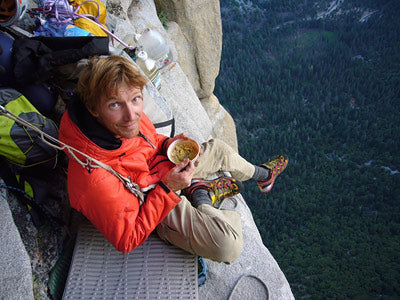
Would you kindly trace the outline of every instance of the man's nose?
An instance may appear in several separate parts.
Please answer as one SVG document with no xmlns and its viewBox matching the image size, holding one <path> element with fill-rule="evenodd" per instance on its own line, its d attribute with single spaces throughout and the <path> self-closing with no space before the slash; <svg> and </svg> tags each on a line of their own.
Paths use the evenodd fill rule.
<svg viewBox="0 0 400 300">
<path fill-rule="evenodd" d="M 132 105 L 128 104 L 129 105 L 126 105 L 124 112 L 124 117 L 126 121 L 128 121 L 135 120 L 137 116 L 136 107 Z"/>
</svg>

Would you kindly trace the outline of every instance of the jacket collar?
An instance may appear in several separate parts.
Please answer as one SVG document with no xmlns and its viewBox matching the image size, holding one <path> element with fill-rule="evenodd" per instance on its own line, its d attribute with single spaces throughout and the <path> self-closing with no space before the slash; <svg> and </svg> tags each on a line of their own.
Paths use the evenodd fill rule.
<svg viewBox="0 0 400 300">
<path fill-rule="evenodd" d="M 96 118 L 92 116 L 80 99 L 78 95 L 74 95 L 70 100 L 67 105 L 68 110 L 68 114 L 73 123 L 82 131 L 82 133 L 98 146 L 107 150 L 114 150 L 120 148 L 122 142 L 119 138 L 115 138 L 113 134 L 107 129 L 98 122 Z"/>
</svg>

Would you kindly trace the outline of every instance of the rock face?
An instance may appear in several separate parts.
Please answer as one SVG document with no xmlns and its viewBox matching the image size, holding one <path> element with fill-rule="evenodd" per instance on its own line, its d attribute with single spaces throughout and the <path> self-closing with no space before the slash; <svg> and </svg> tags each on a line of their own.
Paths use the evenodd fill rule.
<svg viewBox="0 0 400 300">
<path fill-rule="evenodd" d="M 156 0 L 157 9 L 166 13 L 169 20 L 176 22 L 179 26 L 183 35 L 184 39 L 179 39 L 185 46 L 180 47 L 180 62 L 182 62 L 183 68 L 197 94 L 200 99 L 209 97 L 214 90 L 215 80 L 219 72 L 220 58 L 222 47 L 222 25 L 221 21 L 219 0 L 198 1 L 186 0 Z"/>
<path fill-rule="evenodd" d="M 277 263 L 268 250 L 263 244 L 250 210 L 242 196 L 239 194 L 232 198 L 227 199 L 221 204 L 221 209 L 235 209 L 241 216 L 244 241 L 244 245 L 242 254 L 233 264 L 229 265 L 206 260 L 208 278 L 204 286 L 199 288 L 199 299 L 214 299 L 218 300 L 235 299 L 294 299 L 289 285 Z"/>
<path fill-rule="evenodd" d="M 213 122 L 213 136 L 221 139 L 228 143 L 231 147 L 237 150 L 237 145 L 236 128 L 230 116 L 220 104 L 217 98 L 213 93 L 215 84 L 215 80 L 218 75 L 222 48 L 222 29 L 219 0 L 200 1 L 202 2 L 186 0 L 185 1 L 175 0 L 164 1 L 156 0 L 157 11 L 166 13 L 169 21 L 167 30 L 170 39 L 174 42 L 178 56 L 177 60 L 190 82 L 197 95 Z M 214 121 L 214 117 L 217 117 L 217 122 Z M 210 101 L 212 104 L 212 109 L 210 109 Z"/>
<path fill-rule="evenodd" d="M 0 190 L 0 229 L 0 237 L 1 241 L 0 246 L 0 267 L 2 271 L 0 273 L 0 299 L 33 299 L 33 285 L 30 260 L 22 242 L 20 235 L 17 228 L 14 223 L 12 215 L 6 199 L 6 194 L 4 190 Z M 0 178 L 0 185 L 5 184 Z"/>
<path fill-rule="evenodd" d="M 217 137 L 222 140 L 229 144 L 232 148 L 237 150 L 238 148 L 237 140 L 234 121 L 230 114 L 227 112 L 223 106 L 221 106 L 216 96 L 213 94 L 208 98 L 202 99 L 201 103 L 206 111 L 212 123 L 212 127 L 213 129 L 212 133 L 214 137 Z"/>
</svg>

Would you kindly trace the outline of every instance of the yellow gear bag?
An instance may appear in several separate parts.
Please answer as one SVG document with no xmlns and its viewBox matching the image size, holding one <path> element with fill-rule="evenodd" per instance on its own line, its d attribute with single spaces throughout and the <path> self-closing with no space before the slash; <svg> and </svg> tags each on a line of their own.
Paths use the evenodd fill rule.
<svg viewBox="0 0 400 300">
<path fill-rule="evenodd" d="M 76 13 L 80 15 L 91 15 L 95 18 L 107 29 L 108 29 L 105 24 L 106 22 L 107 13 L 105 5 L 101 1 L 95 0 L 75 0 L 70 3 L 76 9 L 80 5 L 81 5 Z M 84 18 L 79 18 L 74 21 L 74 25 L 82 29 L 87 31 L 96 36 L 107 36 L 107 34 L 100 26 L 95 23 Z"/>
</svg>

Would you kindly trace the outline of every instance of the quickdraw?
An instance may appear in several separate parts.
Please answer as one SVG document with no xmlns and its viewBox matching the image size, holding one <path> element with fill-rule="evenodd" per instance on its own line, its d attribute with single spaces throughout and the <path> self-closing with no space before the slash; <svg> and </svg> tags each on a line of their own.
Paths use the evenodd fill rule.
<svg viewBox="0 0 400 300">
<path fill-rule="evenodd" d="M 134 182 L 129 178 L 123 176 L 112 168 L 112 167 L 100 161 L 95 159 L 84 153 L 62 142 L 50 135 L 44 132 L 32 124 L 24 120 L 18 116 L 9 111 L 4 107 L 0 104 L 0 114 L 38 133 L 42 141 L 52 147 L 58 150 L 62 151 L 66 149 L 73 159 L 77 161 L 83 168 L 102 168 L 108 171 L 119 179 L 124 185 L 124 187 L 137 197 L 139 200 L 139 204 L 140 206 L 144 203 L 145 199 L 145 193 L 152 189 L 154 189 L 155 185 L 151 185 L 145 188 L 141 188 Z M 77 153 L 85 158 L 85 161 L 81 161 L 77 156 Z"/>
</svg>

